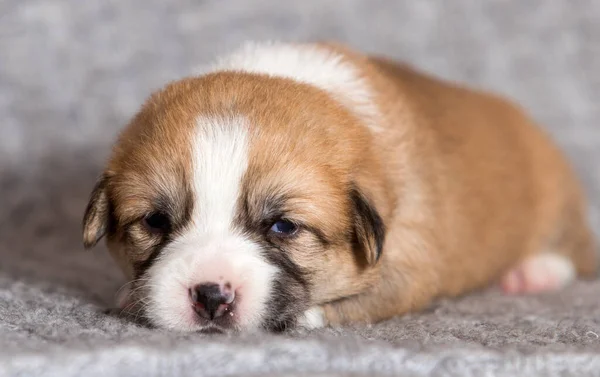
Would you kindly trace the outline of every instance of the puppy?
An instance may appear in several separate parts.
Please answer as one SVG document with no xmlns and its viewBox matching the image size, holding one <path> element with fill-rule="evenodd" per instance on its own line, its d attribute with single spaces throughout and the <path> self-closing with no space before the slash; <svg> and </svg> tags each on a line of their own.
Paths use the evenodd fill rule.
<svg viewBox="0 0 600 377">
<path fill-rule="evenodd" d="M 560 288 L 578 276 L 592 277 L 596 270 L 596 255 L 580 186 L 565 158 L 553 143 L 518 107 L 497 96 L 455 85 L 382 58 L 366 56 L 337 44 L 249 44 L 218 61 L 207 73 L 171 83 L 151 96 L 119 137 L 106 168 L 93 191 L 83 222 L 83 244 L 90 249 L 105 235 L 109 250 L 131 283 L 122 307 L 140 314 L 156 327 L 185 331 L 218 329 L 224 331 L 279 330 L 298 325 L 311 328 L 360 322 L 374 322 L 427 307 L 435 298 L 457 296 L 499 281 L 507 293 L 538 292 Z"/>
</svg>

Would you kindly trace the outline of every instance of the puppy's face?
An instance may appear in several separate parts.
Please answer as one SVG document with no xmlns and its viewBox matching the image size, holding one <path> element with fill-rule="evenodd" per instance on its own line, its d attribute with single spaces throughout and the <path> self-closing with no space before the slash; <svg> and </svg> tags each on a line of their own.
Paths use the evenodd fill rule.
<svg viewBox="0 0 600 377">
<path fill-rule="evenodd" d="M 290 80 L 238 73 L 218 73 L 174 83 L 152 96 L 121 135 L 104 174 L 94 190 L 84 220 L 84 244 L 90 248 L 105 234 L 111 252 L 131 282 L 128 304 L 156 326 L 187 331 L 216 327 L 227 330 L 278 329 L 293 325 L 298 317 L 312 305 L 358 293 L 370 285 L 375 274 L 384 236 L 383 221 L 377 210 L 379 169 L 373 159 L 368 132 L 353 115 L 322 91 Z"/>
</svg>

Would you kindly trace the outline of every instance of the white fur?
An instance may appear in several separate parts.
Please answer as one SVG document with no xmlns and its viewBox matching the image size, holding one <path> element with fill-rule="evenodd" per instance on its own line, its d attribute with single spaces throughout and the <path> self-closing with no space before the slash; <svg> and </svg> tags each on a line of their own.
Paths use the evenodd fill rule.
<svg viewBox="0 0 600 377">
<path fill-rule="evenodd" d="M 192 331 L 200 328 L 195 314 L 191 307 L 188 291 L 189 288 L 203 282 L 230 283 L 239 298 L 233 313 L 236 317 L 236 325 L 237 329 L 250 330 L 259 327 L 266 309 L 265 305 L 269 296 L 272 279 L 276 272 L 276 268 L 265 261 L 259 256 L 258 246 L 239 236 L 222 234 L 218 236 L 211 235 L 201 238 L 182 239 L 166 247 L 161 257 L 149 270 L 148 275 L 150 283 L 149 290 L 148 315 L 153 322 L 161 327 L 177 330 Z"/>
<path fill-rule="evenodd" d="M 324 327 L 326 325 L 326 321 L 324 311 L 322 307 L 318 306 L 314 306 L 305 311 L 302 316 L 299 317 L 298 322 L 298 326 L 308 329 L 316 329 Z"/>
<path fill-rule="evenodd" d="M 227 119 L 215 118 L 211 119 L 202 117 L 197 120 L 197 134 L 192 146 L 193 150 L 192 164 L 193 168 L 194 212 L 193 210 L 191 230 L 201 235 L 211 232 L 221 233 L 229 230 L 234 214 L 240 192 L 241 179 L 247 168 L 248 162 L 248 134 L 246 122 L 243 118 Z"/>
<path fill-rule="evenodd" d="M 342 56 L 323 46 L 303 44 L 291 44 L 271 42 L 267 43 L 255 43 L 249 42 L 238 50 L 218 60 L 210 71 L 240 71 L 290 79 L 317 87 L 327 92 L 363 120 L 374 131 L 378 131 L 379 112 L 375 103 L 373 94 L 368 82 L 362 75 L 359 69 Z"/>
<path fill-rule="evenodd" d="M 573 262 L 565 256 L 555 253 L 548 252 L 533 256 L 524 262 L 524 268 L 526 272 L 528 280 L 535 284 L 549 284 L 556 289 L 564 286 L 573 281 L 576 276 L 576 271 Z"/>
<path fill-rule="evenodd" d="M 206 282 L 230 283 L 238 298 L 233 314 L 238 329 L 248 330 L 258 327 L 265 312 L 274 276 L 277 272 L 277 268 L 268 263 L 262 256 L 258 245 L 247 239 L 232 227 L 240 191 L 241 180 L 247 168 L 248 138 L 246 125 L 244 119 L 215 119 L 199 118 L 196 137 L 193 141 L 193 159 L 192 186 L 194 198 L 194 208 L 189 226 L 180 237 L 167 246 L 148 272 L 148 293 L 147 312 L 150 319 L 158 326 L 176 330 L 193 331 L 201 327 L 191 305 L 188 290 L 198 284 Z"/>
<path fill-rule="evenodd" d="M 576 277 L 576 270 L 572 261 L 565 256 L 551 252 L 540 253 L 527 258 L 504 275 L 501 281 L 501 284 L 505 292 L 510 294 L 537 293 L 559 289 L 572 282 Z"/>
</svg>

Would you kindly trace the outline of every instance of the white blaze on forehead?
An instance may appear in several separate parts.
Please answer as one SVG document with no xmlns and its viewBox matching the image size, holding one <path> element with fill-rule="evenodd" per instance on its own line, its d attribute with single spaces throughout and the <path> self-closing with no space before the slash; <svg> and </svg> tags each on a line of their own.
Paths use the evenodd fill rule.
<svg viewBox="0 0 600 377">
<path fill-rule="evenodd" d="M 358 68 L 338 53 L 323 46 L 304 44 L 293 44 L 270 42 L 266 43 L 247 43 L 238 50 L 220 59 L 209 71 L 238 71 L 268 75 L 274 77 L 288 78 L 296 81 L 314 86 L 329 93 L 333 97 L 366 122 L 372 130 L 377 131 L 378 127 L 379 113 L 369 84 Z"/>
<path fill-rule="evenodd" d="M 193 211 L 189 228 L 198 233 L 219 233 L 229 230 L 235 215 L 236 207 L 241 191 L 241 183 L 248 164 L 248 130 L 245 119 L 240 117 L 225 119 L 201 117 L 197 121 L 197 132 L 192 144 L 192 188 L 194 199 Z"/>
</svg>

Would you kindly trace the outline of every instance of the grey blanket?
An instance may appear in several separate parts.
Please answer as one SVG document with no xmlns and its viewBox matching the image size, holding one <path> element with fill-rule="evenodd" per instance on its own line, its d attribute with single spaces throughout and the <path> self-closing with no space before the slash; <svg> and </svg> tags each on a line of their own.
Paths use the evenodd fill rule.
<svg viewBox="0 0 600 377">
<path fill-rule="evenodd" d="M 579 282 L 559 293 L 527 297 L 505 297 L 493 288 L 455 301 L 441 300 L 425 313 L 413 314 L 372 326 L 273 335 L 217 336 L 166 333 L 140 327 L 130 322 L 103 314 L 123 281 L 103 247 L 84 253 L 80 239 L 80 219 L 90 190 L 116 134 L 151 91 L 248 39 L 337 40 L 366 51 L 405 60 L 443 77 L 502 92 L 521 102 L 552 134 L 569 155 L 583 179 L 591 202 L 591 221 L 600 232 L 600 72 L 600 2 L 588 0 L 521 1 L 487 0 L 436 1 L 432 0 L 310 0 L 294 1 L 260 0 L 166 1 L 156 0 L 0 0 L 0 375 L 34 376 L 268 376 L 272 375 L 425 376 L 569 376 L 600 375 L 600 282 Z"/>
</svg>

